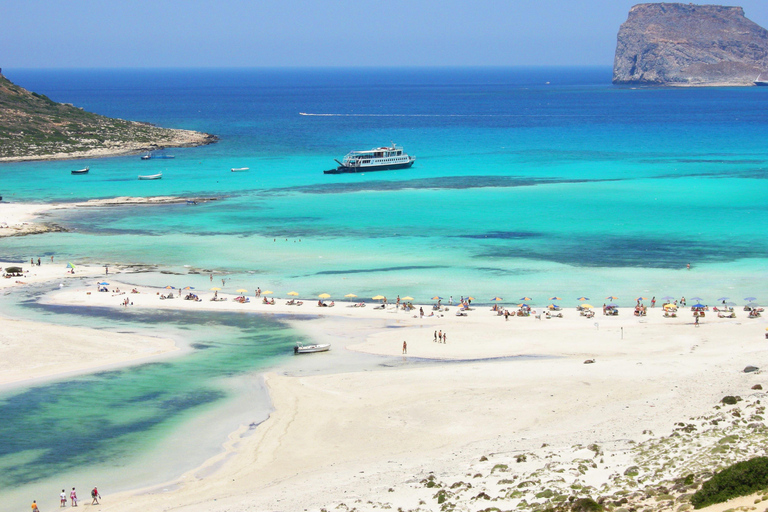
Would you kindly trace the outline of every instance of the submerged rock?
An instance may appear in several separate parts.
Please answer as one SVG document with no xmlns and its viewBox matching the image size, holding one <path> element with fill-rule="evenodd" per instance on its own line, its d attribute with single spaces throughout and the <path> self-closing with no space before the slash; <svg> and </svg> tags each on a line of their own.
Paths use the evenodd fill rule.
<svg viewBox="0 0 768 512">
<path fill-rule="evenodd" d="M 751 85 L 762 72 L 768 80 L 768 31 L 745 17 L 742 7 L 672 3 L 649 3 L 636 5 L 630 9 L 627 21 L 620 26 L 614 63 L 613 84 L 692 85 Z"/>
</svg>

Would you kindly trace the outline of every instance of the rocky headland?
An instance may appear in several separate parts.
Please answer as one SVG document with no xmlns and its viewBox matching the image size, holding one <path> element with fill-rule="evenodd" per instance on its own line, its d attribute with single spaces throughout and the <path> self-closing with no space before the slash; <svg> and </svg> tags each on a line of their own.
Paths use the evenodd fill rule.
<svg viewBox="0 0 768 512">
<path fill-rule="evenodd" d="M 187 130 L 162 128 L 146 123 L 111 118 L 88 112 L 70 104 L 57 103 L 44 95 L 29 91 L 14 84 L 0 73 L 0 162 L 104 157 L 145 152 L 170 147 L 190 147 L 215 143 L 218 139 L 214 135 Z"/>
<path fill-rule="evenodd" d="M 630 11 L 626 22 L 620 26 L 614 63 L 613 84 L 681 85 L 696 86 L 731 85 L 751 85 L 761 72 L 768 79 L 768 31 L 746 18 L 742 8 L 733 6 L 701 5 L 674 3 L 649 3 L 635 5 Z"/>
</svg>

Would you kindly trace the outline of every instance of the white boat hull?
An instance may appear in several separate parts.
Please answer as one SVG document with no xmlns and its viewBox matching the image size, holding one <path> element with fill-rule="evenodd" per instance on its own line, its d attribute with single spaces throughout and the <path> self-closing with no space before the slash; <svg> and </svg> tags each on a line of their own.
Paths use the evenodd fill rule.
<svg viewBox="0 0 768 512">
<path fill-rule="evenodd" d="M 161 179 L 162 177 L 162 173 L 157 173 L 159 174 L 151 175 L 139 175 L 138 178 L 140 180 L 154 180 Z"/>
<path fill-rule="evenodd" d="M 313 344 L 311 345 L 297 345 L 294 349 L 294 354 L 309 353 L 322 352 L 330 350 L 330 344 Z"/>
</svg>

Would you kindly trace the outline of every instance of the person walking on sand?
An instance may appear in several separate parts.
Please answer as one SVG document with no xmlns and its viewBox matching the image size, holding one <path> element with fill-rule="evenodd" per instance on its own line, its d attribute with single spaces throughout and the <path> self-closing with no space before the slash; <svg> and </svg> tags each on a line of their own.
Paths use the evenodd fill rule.
<svg viewBox="0 0 768 512">
<path fill-rule="evenodd" d="M 73 487 L 71 492 L 70 493 L 71 506 L 74 507 L 78 507 L 77 502 L 78 500 L 76 492 L 75 487 Z"/>
<path fill-rule="evenodd" d="M 699 316 L 697 313 L 695 317 L 695 322 L 694 322 L 696 327 L 700 326 L 699 325 Z"/>
<path fill-rule="evenodd" d="M 433 342 L 437 342 L 437 331 L 434 331 L 434 335 Z"/>
<path fill-rule="evenodd" d="M 405 340 L 403 343 L 403 347 L 402 352 L 403 354 L 407 354 L 407 343 Z"/>
<path fill-rule="evenodd" d="M 36 503 L 36 500 L 33 500 L 31 507 L 32 512 L 39 512 L 39 509 Z"/>
<path fill-rule="evenodd" d="M 91 491 L 91 495 L 93 499 L 92 504 L 93 505 L 97 505 L 99 504 L 98 499 L 101 498 L 101 497 L 96 486 L 95 488 Z"/>
<path fill-rule="evenodd" d="M 66 496 L 66 492 L 63 488 L 60 494 L 60 507 L 66 507 L 66 501 L 67 497 Z"/>
<path fill-rule="evenodd" d="M 653 296 L 651 302 L 651 307 L 654 308 L 655 306 L 656 301 L 655 296 Z"/>
<path fill-rule="evenodd" d="M 444 344 L 447 343 L 447 333 L 444 333 L 443 336 L 443 342 Z"/>
<path fill-rule="evenodd" d="M 438 339 L 440 343 L 442 343 L 443 335 L 442 331 L 440 330 L 438 333 Z"/>
</svg>

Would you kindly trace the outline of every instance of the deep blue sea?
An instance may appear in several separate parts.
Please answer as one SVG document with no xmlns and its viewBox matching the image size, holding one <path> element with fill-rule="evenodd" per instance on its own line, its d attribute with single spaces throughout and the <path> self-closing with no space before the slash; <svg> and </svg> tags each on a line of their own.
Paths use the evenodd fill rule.
<svg viewBox="0 0 768 512">
<path fill-rule="evenodd" d="M 570 307 L 584 294 L 599 304 L 609 294 L 628 306 L 639 296 L 699 296 L 711 304 L 720 296 L 768 302 L 768 245 L 764 227 L 768 218 L 768 88 L 637 88 L 612 86 L 610 68 L 513 68 L 497 69 L 99 70 L 5 70 L 7 78 L 28 89 L 104 115 L 217 134 L 221 141 L 211 146 L 168 150 L 176 159 L 141 161 L 138 155 L 94 160 L 0 164 L 0 196 L 11 202 L 78 201 L 103 197 L 174 195 L 217 197 L 217 201 L 195 205 L 72 210 L 53 215 L 69 232 L 0 240 L 0 259 L 22 261 L 50 255 L 77 263 L 156 265 L 170 274 L 132 274 L 124 278 L 139 284 L 209 287 L 209 271 L 226 280 L 224 290 L 270 288 L 279 298 L 292 289 L 309 299 L 325 292 L 337 299 L 350 292 L 362 297 L 408 295 L 425 302 L 432 296 L 474 296 L 479 303 L 499 295 L 509 304 L 527 295 L 539 306 L 556 294 Z M 181 379 L 172 396 L 153 386 L 199 367 L 194 353 L 170 366 L 153 366 L 27 390 L 0 403 L 0 414 L 17 416 L 34 402 L 31 412 L 61 419 L 63 412 L 39 397 L 55 396 L 66 403 L 96 393 L 111 396 L 110 379 L 146 382 L 145 392 L 116 398 L 138 408 L 121 414 L 99 462 L 109 465 L 136 448 L 136 436 L 161 428 L 156 440 L 227 395 L 211 383 L 224 377 L 220 369 L 206 369 L 201 383 Z M 202 318 L 196 344 L 216 347 L 211 359 L 230 366 L 233 356 L 243 363 L 238 372 L 260 369 L 290 345 L 296 336 L 277 322 Z M 42 436 L 0 452 L 7 485 L 21 485 L 39 461 L 64 474 L 83 461 L 77 457 L 59 461 L 61 438 Z M 323 175 L 349 151 L 388 145 L 393 141 L 418 158 L 411 169 L 351 175 Z M 33 318 L 110 328 L 103 316 L 28 307 L 19 313 Z M 263 347 L 254 353 L 236 343 L 233 353 L 227 339 L 263 338 Z M 122 320 L 137 330 L 155 327 L 160 320 L 140 315 Z M 30 424 L 22 417 L 2 431 L 24 432 Z M 139 181 L 136 176 L 163 171 L 162 181 Z M 69 170 L 90 166 L 89 175 L 72 177 Z M 101 430 L 78 430 L 80 440 Z M 232 167 L 250 167 L 249 172 L 231 173 Z M 172 421 L 159 428 L 165 411 Z M 171 329 L 189 320 L 173 319 Z"/>
</svg>

